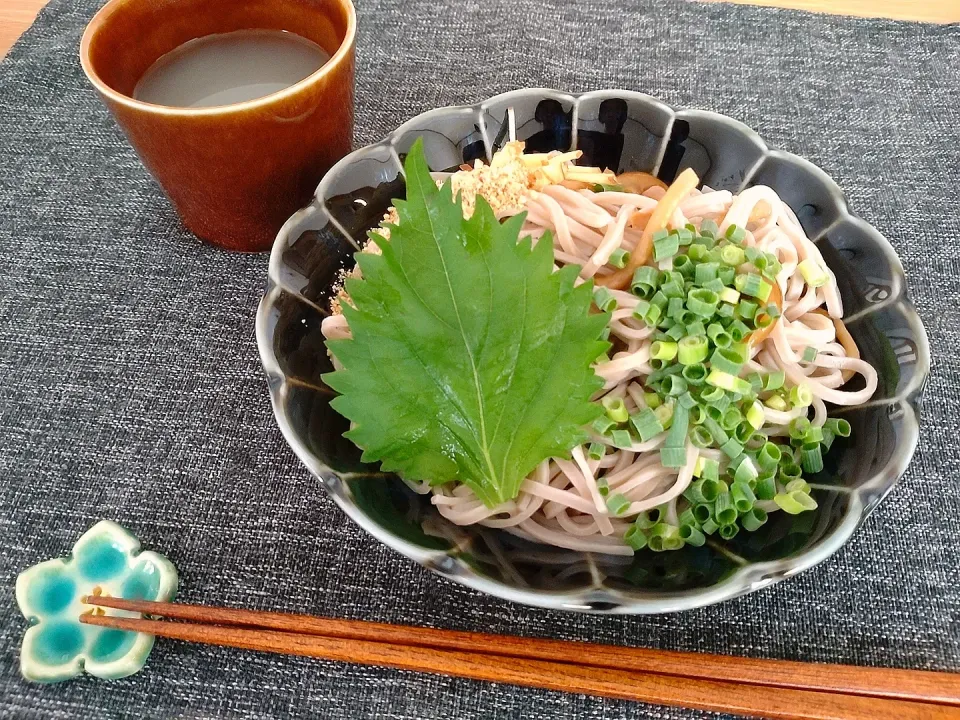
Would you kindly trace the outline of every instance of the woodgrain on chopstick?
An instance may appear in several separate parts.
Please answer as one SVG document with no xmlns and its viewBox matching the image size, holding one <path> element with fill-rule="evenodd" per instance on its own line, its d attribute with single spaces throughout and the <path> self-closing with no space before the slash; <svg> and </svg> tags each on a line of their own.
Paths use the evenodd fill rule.
<svg viewBox="0 0 960 720">
<path fill-rule="evenodd" d="M 960 677 L 951 674 L 761 660 L 432 629 L 267 612 L 90 597 L 92 604 L 203 623 L 199 625 L 84 615 L 83 622 L 143 631 L 183 640 L 447 674 L 470 678 L 704 709 L 781 718 L 883 718 L 960 718 Z M 210 627 L 224 624 L 240 627 Z"/>
</svg>

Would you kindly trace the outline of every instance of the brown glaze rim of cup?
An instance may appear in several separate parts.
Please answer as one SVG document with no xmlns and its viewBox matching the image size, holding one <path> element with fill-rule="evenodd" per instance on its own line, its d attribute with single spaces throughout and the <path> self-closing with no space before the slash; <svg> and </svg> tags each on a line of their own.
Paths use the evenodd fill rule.
<svg viewBox="0 0 960 720">
<path fill-rule="evenodd" d="M 345 60 L 354 45 L 357 25 L 355 8 L 351 0 L 338 0 L 347 11 L 347 23 L 344 39 L 329 60 L 315 72 L 289 87 L 262 97 L 233 104 L 196 108 L 175 107 L 143 102 L 115 90 L 102 81 L 94 69 L 90 59 L 90 44 L 95 33 L 102 28 L 117 7 L 142 0 L 110 0 L 95 15 L 85 29 L 80 43 L 79 56 L 82 69 L 90 82 L 100 93 L 114 101 L 140 111 L 185 117 L 221 114 L 247 110 L 285 99 L 331 72 Z"/>
</svg>

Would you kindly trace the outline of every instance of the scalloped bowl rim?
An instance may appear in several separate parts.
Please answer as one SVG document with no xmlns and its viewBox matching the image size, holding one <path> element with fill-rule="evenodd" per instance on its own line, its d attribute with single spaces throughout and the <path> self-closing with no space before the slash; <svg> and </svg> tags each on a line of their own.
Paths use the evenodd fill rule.
<svg viewBox="0 0 960 720">
<path fill-rule="evenodd" d="M 861 523 L 903 476 L 919 444 L 919 415 L 917 404 L 931 365 L 926 331 L 908 296 L 903 266 L 890 242 L 878 230 L 850 210 L 846 198 L 834 180 L 810 161 L 788 152 L 770 148 L 757 132 L 733 118 L 712 111 L 670 106 L 652 96 L 636 91 L 610 89 L 577 94 L 542 88 L 525 88 L 502 93 L 476 104 L 435 108 L 409 119 L 379 141 L 352 151 L 332 167 L 320 182 L 310 204 L 293 214 L 279 231 L 271 252 L 267 287 L 256 315 L 256 338 L 261 361 L 268 378 L 272 408 L 282 435 L 305 466 L 322 481 L 335 502 L 354 522 L 379 541 L 438 574 L 473 589 L 514 602 L 547 609 L 616 614 L 651 614 L 683 611 L 719 603 L 762 588 L 806 570 L 827 559 L 847 543 Z M 477 112 L 486 151 L 491 151 L 482 111 L 491 106 L 530 96 L 543 96 L 572 101 L 574 114 L 572 146 L 576 145 L 577 113 L 581 99 L 608 96 L 627 97 L 644 102 L 670 114 L 670 126 L 678 115 L 692 113 L 732 127 L 762 150 L 760 157 L 745 173 L 742 188 L 766 157 L 779 157 L 801 165 L 816 175 L 838 203 L 840 217 L 819 233 L 816 241 L 838 223 L 850 220 L 871 228 L 901 284 L 898 296 L 868 309 L 871 313 L 895 303 L 899 304 L 914 334 L 917 346 L 917 370 L 911 384 L 895 397 L 865 403 L 902 406 L 906 430 L 901 445 L 906 446 L 890 462 L 857 488 L 849 489 L 850 502 L 838 527 L 806 549 L 792 557 L 744 564 L 719 583 L 706 588 L 669 592 L 641 591 L 634 595 L 614 588 L 589 588 L 561 591 L 519 589 L 481 575 L 448 551 L 426 549 L 390 532 L 367 516 L 352 500 L 342 481 L 352 474 L 336 472 L 315 456 L 297 434 L 282 402 L 289 384 L 274 354 L 268 317 L 278 296 L 285 290 L 279 269 L 283 247 L 291 230 L 310 214 L 321 211 L 346 239 L 351 237 L 317 202 L 341 170 L 376 148 L 387 148 L 396 163 L 402 168 L 394 143 L 414 126 L 422 126 L 431 115 L 468 111 Z M 323 309 L 293 290 L 286 290 L 298 300 L 325 314 Z M 669 125 L 656 159 L 659 167 L 669 134 Z"/>
</svg>

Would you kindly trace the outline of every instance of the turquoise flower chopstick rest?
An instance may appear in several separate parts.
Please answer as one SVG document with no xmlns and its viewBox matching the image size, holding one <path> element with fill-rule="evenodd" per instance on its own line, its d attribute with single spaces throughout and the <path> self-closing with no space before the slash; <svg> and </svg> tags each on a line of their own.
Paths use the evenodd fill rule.
<svg viewBox="0 0 960 720">
<path fill-rule="evenodd" d="M 81 598 L 90 594 L 135 599 L 171 601 L 176 593 L 178 581 L 177 571 L 171 562 L 160 554 L 149 551 L 141 552 L 138 539 L 116 523 L 104 519 L 78 538 L 70 556 L 42 562 L 22 572 L 16 580 L 16 598 L 21 611 L 31 624 L 24 636 L 21 651 L 21 673 L 28 680 L 49 683 L 66 680 L 85 671 L 99 678 L 114 679 L 129 676 L 142 668 L 153 646 L 154 636 L 145 634 L 81 624 L 78 619 L 82 613 L 93 612 L 140 618 L 140 614 L 90 606 L 82 603 Z"/>
</svg>

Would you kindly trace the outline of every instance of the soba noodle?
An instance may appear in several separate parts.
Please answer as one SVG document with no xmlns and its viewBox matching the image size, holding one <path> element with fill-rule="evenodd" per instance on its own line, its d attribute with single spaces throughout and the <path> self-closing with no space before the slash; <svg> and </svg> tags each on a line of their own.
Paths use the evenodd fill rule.
<svg viewBox="0 0 960 720">
<path fill-rule="evenodd" d="M 789 384 L 804 384 L 814 396 L 811 406 L 780 410 L 764 405 L 761 432 L 769 437 L 786 436 L 791 420 L 808 417 L 813 426 L 823 426 L 827 418 L 826 404 L 855 405 L 867 401 L 877 388 L 877 372 L 861 358 L 842 322 L 843 309 L 836 282 L 815 244 L 808 239 L 793 212 L 770 187 L 755 186 L 736 194 L 705 188 L 688 192 L 670 216 L 669 227 L 678 228 L 714 221 L 721 236 L 732 224 L 746 230 L 742 246 L 773 254 L 782 265 L 774 280 L 782 296 L 782 315 L 766 338 L 752 346 L 742 373 L 783 371 Z M 591 442 L 607 446 L 602 459 L 588 458 L 587 446 L 574 447 L 569 460 L 556 458 L 542 462 L 522 484 L 518 497 L 497 507 L 487 507 L 463 484 L 433 486 L 425 482 L 408 482 L 417 493 L 430 494 L 439 514 L 458 525 L 478 524 L 501 529 L 532 540 L 577 551 L 630 555 L 634 552 L 622 539 L 637 514 L 660 506 L 667 522 L 677 523 L 678 501 L 691 483 L 698 457 L 727 461 L 719 449 L 695 447 L 688 438 L 682 468 L 663 467 L 659 454 L 667 433 L 626 447 L 616 447 L 609 437 L 590 430 Z M 525 201 L 526 219 L 522 231 L 537 240 L 550 231 L 557 266 L 573 263 L 581 266 L 580 281 L 611 276 L 617 269 L 608 264 L 616 250 L 634 251 L 643 231 L 633 226 L 634 215 L 654 212 L 665 191 L 654 184 L 642 194 L 615 191 L 597 192 L 554 184 L 529 193 Z M 594 368 L 605 383 L 599 397 L 621 398 L 630 414 L 645 407 L 643 380 L 652 372 L 651 347 L 655 331 L 632 313 L 640 300 L 632 292 L 612 289 L 616 303 L 608 325 L 614 354 Z M 810 287 L 798 271 L 799 262 L 810 259 L 830 276 L 821 287 Z M 344 318 L 336 314 L 323 321 L 323 332 L 328 339 L 350 335 Z M 630 505 L 614 517 L 601 492 L 601 485 L 625 498 Z M 842 388 L 854 374 L 862 377 L 862 387 L 853 391 Z M 756 506 L 768 510 L 777 509 L 771 500 L 760 500 Z M 813 360 L 802 359 L 807 348 L 817 350 Z"/>
</svg>

